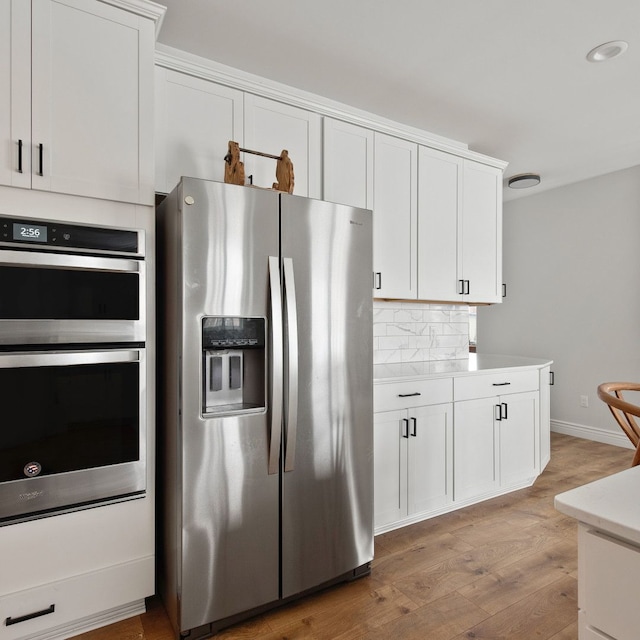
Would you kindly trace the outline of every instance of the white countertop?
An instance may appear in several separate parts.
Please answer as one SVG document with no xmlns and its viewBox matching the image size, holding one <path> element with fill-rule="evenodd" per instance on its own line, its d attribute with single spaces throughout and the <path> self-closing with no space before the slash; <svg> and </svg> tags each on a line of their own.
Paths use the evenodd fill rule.
<svg viewBox="0 0 640 640">
<path fill-rule="evenodd" d="M 470 353 L 469 358 L 457 360 L 429 361 L 410 363 L 400 363 L 374 364 L 373 373 L 374 382 L 384 382 L 433 377 L 469 375 L 496 370 L 508 369 L 516 367 L 531 367 L 540 368 L 552 364 L 551 360 L 514 356 L 510 356 Z"/>
<path fill-rule="evenodd" d="M 640 545 L 640 501 L 639 497 L 640 483 L 640 465 L 560 494 L 555 497 L 555 507 L 563 513 L 604 532 Z"/>
</svg>

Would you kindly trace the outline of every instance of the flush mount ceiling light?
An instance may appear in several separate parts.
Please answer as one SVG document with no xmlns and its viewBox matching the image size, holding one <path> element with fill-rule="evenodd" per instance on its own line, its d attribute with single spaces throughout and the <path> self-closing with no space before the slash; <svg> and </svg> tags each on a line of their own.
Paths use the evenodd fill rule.
<svg viewBox="0 0 640 640">
<path fill-rule="evenodd" d="M 532 173 L 525 173 L 521 174 L 515 175 L 508 179 L 508 187 L 516 189 L 522 189 L 537 186 L 541 180 L 540 175 Z"/>
<path fill-rule="evenodd" d="M 586 57 L 589 62 L 603 62 L 620 56 L 625 53 L 628 47 L 628 43 L 624 41 L 612 41 L 600 45 L 591 50 Z"/>
</svg>

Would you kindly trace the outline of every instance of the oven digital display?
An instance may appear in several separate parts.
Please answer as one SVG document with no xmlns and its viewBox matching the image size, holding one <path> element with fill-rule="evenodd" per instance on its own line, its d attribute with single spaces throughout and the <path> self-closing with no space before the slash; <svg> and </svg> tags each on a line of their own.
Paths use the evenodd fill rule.
<svg viewBox="0 0 640 640">
<path fill-rule="evenodd" d="M 18 240 L 36 242 L 47 242 L 47 226 L 41 225 L 36 225 L 21 223 L 13 223 L 13 240 Z"/>
</svg>

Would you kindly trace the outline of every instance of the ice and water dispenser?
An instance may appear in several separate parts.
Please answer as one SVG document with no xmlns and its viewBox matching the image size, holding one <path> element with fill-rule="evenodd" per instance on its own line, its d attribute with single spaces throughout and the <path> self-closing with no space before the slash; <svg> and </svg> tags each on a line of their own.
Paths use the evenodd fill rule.
<svg viewBox="0 0 640 640">
<path fill-rule="evenodd" d="M 263 410 L 265 406 L 265 368 L 266 364 L 265 341 L 265 318 L 214 316 L 203 318 L 202 325 L 203 365 L 203 405 L 202 410 L 204 414 L 243 412 Z"/>
</svg>

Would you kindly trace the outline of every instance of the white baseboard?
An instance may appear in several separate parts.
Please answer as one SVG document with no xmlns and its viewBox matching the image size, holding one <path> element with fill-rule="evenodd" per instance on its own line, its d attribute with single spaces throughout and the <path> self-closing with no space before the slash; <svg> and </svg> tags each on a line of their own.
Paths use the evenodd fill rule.
<svg viewBox="0 0 640 640">
<path fill-rule="evenodd" d="M 550 423 L 552 432 L 554 432 L 590 440 L 621 447 L 632 449 L 631 443 L 623 432 L 618 433 L 605 429 L 561 421 L 551 420 Z"/>
</svg>

